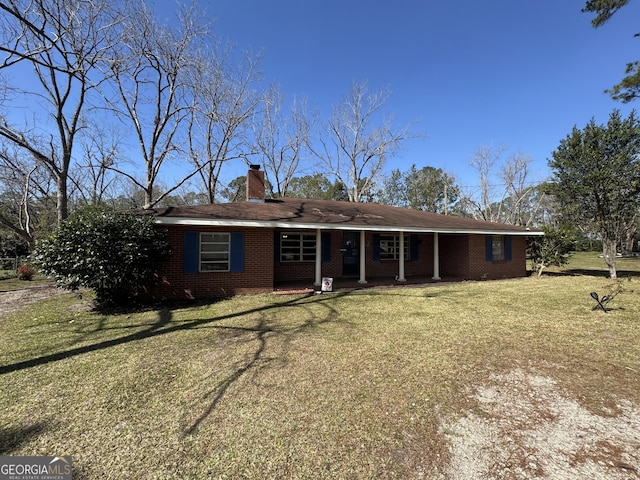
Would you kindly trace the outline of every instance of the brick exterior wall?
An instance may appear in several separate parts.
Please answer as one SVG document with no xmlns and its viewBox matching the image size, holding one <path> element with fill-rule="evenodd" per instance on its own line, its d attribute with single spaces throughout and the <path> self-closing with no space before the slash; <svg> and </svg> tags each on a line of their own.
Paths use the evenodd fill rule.
<svg viewBox="0 0 640 480">
<path fill-rule="evenodd" d="M 273 290 L 273 235 L 265 235 L 265 228 L 224 228 L 189 226 L 166 226 L 168 233 L 168 239 L 171 246 L 171 257 L 169 261 L 162 265 L 160 272 L 161 283 L 149 293 L 154 299 L 183 299 L 234 296 L 238 294 L 259 293 Z M 244 268 L 242 272 L 208 272 L 184 273 L 184 233 L 189 232 L 236 232 L 240 231 L 244 233 Z"/>
<path fill-rule="evenodd" d="M 175 299 L 217 297 L 272 291 L 277 283 L 300 282 L 307 286 L 312 285 L 315 278 L 315 262 L 282 262 L 276 259 L 278 248 L 275 243 L 279 238 L 279 232 L 263 228 L 230 228 L 187 226 L 166 226 L 171 247 L 171 259 L 161 266 L 160 275 L 162 282 L 149 294 L 156 299 Z M 439 234 L 440 277 L 460 279 L 496 279 L 526 276 L 525 237 L 512 236 L 512 260 L 496 262 L 486 260 L 486 235 Z M 185 273 L 184 264 L 184 246 L 185 232 L 244 232 L 244 257 L 243 270 L 236 272 L 207 272 Z M 405 277 L 419 276 L 429 278 L 433 276 L 433 234 L 410 234 L 410 242 L 415 244 L 414 257 L 417 250 L 417 258 L 405 261 Z M 374 240 L 378 236 L 373 232 L 365 232 L 366 279 L 392 278 L 399 274 L 398 260 L 374 260 Z M 344 231 L 324 231 L 323 242 L 330 240 L 330 260 L 322 262 L 322 277 L 343 278 L 343 263 Z M 358 279 L 358 275 L 351 275 L 352 279 Z"/>
<path fill-rule="evenodd" d="M 469 278 L 469 259 L 470 253 L 469 248 L 468 235 L 456 234 L 439 234 L 440 277 L 467 279 Z M 482 258 L 484 259 L 484 249 Z"/>
<path fill-rule="evenodd" d="M 525 236 L 511 236 L 511 261 L 486 261 L 486 235 L 442 234 L 439 236 L 440 256 L 440 269 L 442 277 L 448 277 L 472 280 L 513 278 L 526 276 L 526 259 Z"/>
<path fill-rule="evenodd" d="M 511 236 L 511 248 L 512 256 L 511 261 L 486 261 L 486 235 L 469 235 L 469 279 L 498 279 L 522 277 L 526 276 L 526 256 L 525 237 L 521 236 Z"/>
</svg>

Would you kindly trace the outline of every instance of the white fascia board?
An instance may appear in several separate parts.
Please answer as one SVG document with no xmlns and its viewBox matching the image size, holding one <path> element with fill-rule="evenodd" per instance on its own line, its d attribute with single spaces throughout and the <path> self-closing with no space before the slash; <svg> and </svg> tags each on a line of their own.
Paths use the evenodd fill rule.
<svg viewBox="0 0 640 480">
<path fill-rule="evenodd" d="M 292 229 L 329 230 L 370 231 L 379 232 L 402 231 L 406 233 L 432 233 L 457 234 L 505 235 L 522 236 L 541 236 L 545 234 L 541 231 L 526 231 L 471 229 L 460 229 L 408 227 L 402 228 L 395 226 L 344 225 L 338 224 L 313 223 L 278 221 L 265 221 L 214 219 L 175 217 L 156 218 L 156 224 L 163 225 L 202 226 L 233 227 L 272 228 Z"/>
</svg>

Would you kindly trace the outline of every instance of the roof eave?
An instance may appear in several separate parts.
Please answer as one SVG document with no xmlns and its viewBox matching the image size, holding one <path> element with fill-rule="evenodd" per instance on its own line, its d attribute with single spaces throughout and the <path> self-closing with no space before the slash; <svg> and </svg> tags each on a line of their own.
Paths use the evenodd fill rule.
<svg viewBox="0 0 640 480">
<path fill-rule="evenodd" d="M 305 222 L 271 221 L 224 219 L 179 217 L 161 217 L 156 219 L 156 224 L 163 225 L 202 226 L 233 227 L 272 228 L 295 229 L 330 230 L 369 231 L 377 232 L 400 231 L 408 233 L 485 234 L 483 235 L 499 234 L 519 236 L 542 236 L 545 232 L 534 230 L 488 229 L 476 228 L 451 228 L 429 227 L 414 227 L 410 226 L 404 227 L 379 225 L 337 224 Z"/>
</svg>

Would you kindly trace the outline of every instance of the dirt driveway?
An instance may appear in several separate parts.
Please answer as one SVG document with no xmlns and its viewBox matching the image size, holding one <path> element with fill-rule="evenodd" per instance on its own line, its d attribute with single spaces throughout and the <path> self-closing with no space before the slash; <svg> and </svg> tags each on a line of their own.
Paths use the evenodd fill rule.
<svg viewBox="0 0 640 480">
<path fill-rule="evenodd" d="M 68 291 L 56 288 L 55 286 L 45 285 L 43 286 L 35 286 L 27 288 L 2 292 L 0 292 L 0 317 L 6 314 L 11 313 L 20 309 L 27 305 L 52 296 L 68 293 Z"/>
<path fill-rule="evenodd" d="M 477 402 L 479 409 L 461 417 L 444 421 L 441 430 L 449 440 L 452 459 L 449 470 L 442 479 L 492 479 L 623 480 L 640 478 L 640 409 L 624 399 L 618 399 L 615 409 L 604 416 L 591 413 L 574 400 L 565 396 L 552 378 L 536 373 L 534 369 L 516 369 L 507 374 L 490 376 L 489 381 L 468 392 Z"/>
</svg>

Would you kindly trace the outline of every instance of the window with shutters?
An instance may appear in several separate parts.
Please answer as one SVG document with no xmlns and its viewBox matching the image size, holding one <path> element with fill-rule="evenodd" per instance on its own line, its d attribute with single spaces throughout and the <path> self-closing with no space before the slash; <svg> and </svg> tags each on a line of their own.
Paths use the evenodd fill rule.
<svg viewBox="0 0 640 480">
<path fill-rule="evenodd" d="M 200 267 L 200 271 L 204 272 L 213 271 L 220 271 L 224 272 L 230 270 L 230 233 L 200 233 L 200 234 L 200 257 L 199 261 Z"/>
<path fill-rule="evenodd" d="M 380 260 L 395 260 L 399 259 L 400 253 L 400 242 L 399 235 L 380 235 L 379 245 L 380 249 Z M 410 239 L 409 235 L 404 235 L 404 256 L 405 260 L 410 260 Z"/>
<path fill-rule="evenodd" d="M 311 262 L 316 260 L 316 234 L 291 233 L 280 233 L 280 262 Z"/>
<path fill-rule="evenodd" d="M 491 255 L 492 261 L 500 261 L 505 260 L 505 243 L 503 235 L 493 235 L 491 239 Z"/>
</svg>

